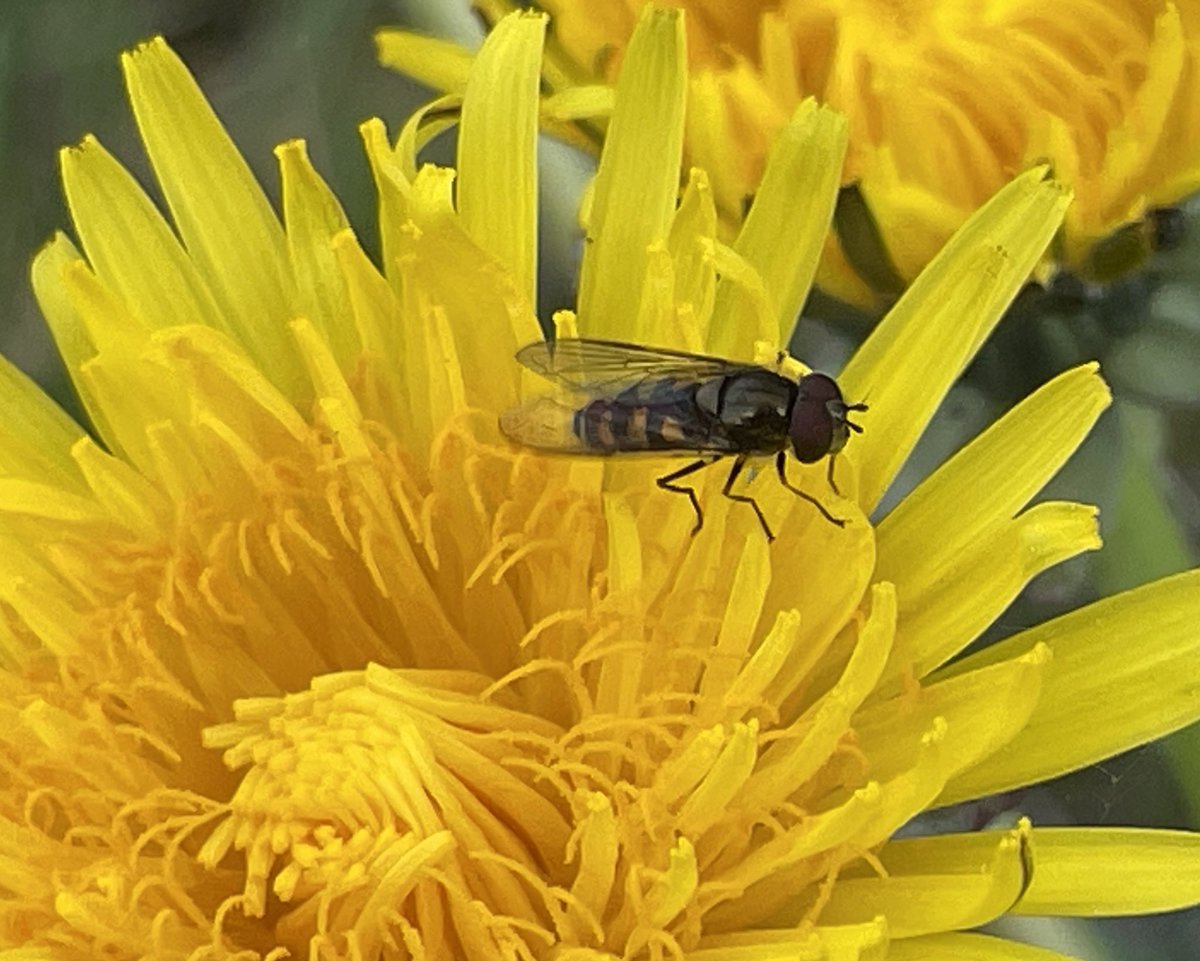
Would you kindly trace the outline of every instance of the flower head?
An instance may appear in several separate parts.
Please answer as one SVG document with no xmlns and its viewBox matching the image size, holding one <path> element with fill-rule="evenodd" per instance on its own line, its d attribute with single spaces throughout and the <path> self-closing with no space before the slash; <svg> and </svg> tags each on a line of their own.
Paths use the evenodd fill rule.
<svg viewBox="0 0 1200 961">
<path fill-rule="evenodd" d="M 372 265 L 298 142 L 279 148 L 284 214 L 279 222 L 180 62 L 157 40 L 124 59 L 131 101 L 174 225 L 168 224 L 125 171 L 92 138 L 62 154 L 64 183 L 82 250 L 60 235 L 36 257 L 33 283 L 102 446 L 5 364 L 0 613 L 3 637 L 3 944 L 70 958 L 724 958 L 990 955 L 1004 944 L 958 932 L 1012 910 L 1042 913 L 1160 910 L 1198 898 L 1193 835 L 1035 828 L 890 841 L 894 831 L 924 809 L 1051 777 L 1194 720 L 1199 579 L 1185 574 L 1036 628 L 946 668 L 1037 571 L 1097 544 L 1092 509 L 1067 502 L 1024 506 L 1075 447 L 1108 400 L 1093 366 L 1068 371 L 1027 400 L 934 475 L 876 528 L 866 519 L 949 385 L 986 335 L 1057 227 L 1068 197 L 1039 170 L 1014 181 L 960 230 L 840 376 L 847 393 L 871 400 L 864 436 L 847 447 L 840 530 L 782 489 L 755 491 L 781 536 L 769 547 L 751 513 L 701 482 L 708 523 L 694 539 L 689 505 L 654 488 L 650 466 L 547 457 L 503 443 L 495 419 L 524 389 L 513 351 L 538 335 L 532 307 L 541 16 L 505 18 L 474 62 L 464 94 L 417 113 L 392 145 L 377 121 L 362 128 L 378 187 L 384 271 Z M 837 114 L 805 102 L 774 149 L 754 206 L 732 246 L 717 240 L 713 192 L 699 169 L 676 203 L 687 78 L 681 16 L 657 11 L 644 18 L 627 53 L 588 218 L 589 240 L 576 311 L 558 314 L 559 329 L 753 357 L 756 340 L 784 343 L 813 273 L 833 202 L 846 132 Z M 416 152 L 450 113 L 461 114 L 457 170 L 416 166 Z"/>
<path fill-rule="evenodd" d="M 709 173 L 720 213 L 736 223 L 762 175 L 770 145 L 799 102 L 811 95 L 846 115 L 851 129 L 843 182 L 857 182 L 884 249 L 862 239 L 864 228 L 851 213 L 840 225 L 840 246 L 832 246 L 823 263 L 821 285 L 857 302 L 871 299 L 870 289 L 912 280 L 970 214 L 1017 172 L 1044 161 L 1075 194 L 1055 256 L 1072 268 L 1101 273 L 1118 268 L 1092 258 L 1097 243 L 1161 205 L 1174 204 L 1200 187 L 1200 135 L 1195 120 L 1200 94 L 1200 21 L 1195 4 L 1150 0 L 1113 4 L 1090 1 L 1057 5 L 896 3 L 879 0 L 800 0 L 730 4 L 674 0 L 688 11 L 689 56 L 694 66 L 686 145 L 690 159 Z M 547 76 L 561 87 L 614 80 L 642 3 L 548 0 L 540 5 L 553 15 L 555 67 Z M 414 59 L 400 35 L 386 31 L 379 39 L 384 61 L 411 67 Z M 480 5 L 494 16 L 512 4 L 491 0 Z"/>
</svg>

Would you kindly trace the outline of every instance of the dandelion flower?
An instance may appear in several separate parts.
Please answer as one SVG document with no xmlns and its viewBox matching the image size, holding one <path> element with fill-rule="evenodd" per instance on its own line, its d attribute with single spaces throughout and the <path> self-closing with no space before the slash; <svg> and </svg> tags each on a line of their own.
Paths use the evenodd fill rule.
<svg viewBox="0 0 1200 961">
<path fill-rule="evenodd" d="M 985 5 L 824 0 L 724 4 L 697 0 L 673 0 L 688 11 L 689 54 L 693 67 L 687 135 L 688 157 L 708 172 L 721 215 L 736 222 L 760 180 L 770 145 L 801 100 L 812 95 L 846 115 L 851 129 L 843 182 L 857 182 L 875 231 L 850 214 L 841 224 L 841 247 L 829 250 L 819 280 L 827 289 L 858 302 L 870 302 L 871 290 L 913 280 L 966 217 L 1014 175 L 1032 163 L 1046 161 L 1075 194 L 1055 256 L 1074 269 L 1101 275 L 1119 268 L 1097 244 L 1157 206 L 1175 204 L 1200 186 L 1200 6 L 1155 0 L 1110 4 L 1094 0 L 1046 5 L 1006 2 Z M 546 75 L 561 90 L 615 79 L 642 2 L 545 1 L 539 5 L 553 14 L 553 67 Z M 386 30 L 379 37 L 382 58 L 413 72 L 417 48 L 426 65 L 418 70 L 432 83 L 449 83 L 450 74 L 432 75 L 428 64 L 446 61 L 408 43 L 402 34 Z M 505 0 L 480 3 L 493 17 L 513 5 Z"/>
<path fill-rule="evenodd" d="M 1093 366 L 1068 371 L 1021 404 L 926 482 L 876 528 L 866 519 L 938 402 L 1026 276 L 1060 221 L 1067 196 L 1039 170 L 1015 180 L 959 231 L 840 376 L 848 395 L 870 399 L 867 432 L 846 450 L 841 531 L 785 491 L 757 485 L 780 537 L 769 546 L 751 513 L 705 486 L 706 529 L 694 539 L 690 506 L 653 488 L 651 467 L 548 458 L 504 443 L 495 418 L 527 389 L 512 352 L 534 337 L 536 146 L 543 17 L 519 14 L 501 22 L 474 61 L 463 94 L 418 112 L 391 143 L 377 120 L 362 129 L 378 187 L 383 271 L 372 265 L 298 142 L 281 146 L 282 218 L 277 218 L 180 61 L 158 40 L 123 60 L 134 110 L 171 222 L 94 138 L 62 153 L 62 173 L 78 243 L 59 235 L 35 258 L 34 287 L 102 443 L 85 433 L 7 363 L 2 368 L 3 689 L 0 944 L 14 957 L 183 959 L 616 958 L 1052 958 L 967 930 L 1005 913 L 1090 914 L 1165 910 L 1200 898 L 1196 836 L 1180 832 L 1043 828 L 891 840 L 896 829 L 924 810 L 1055 776 L 1194 720 L 1200 583 L 1194 572 L 1121 595 L 948 665 L 1037 571 L 1097 544 L 1092 509 L 1067 502 L 1023 507 L 1077 445 L 1108 400 Z M 783 343 L 811 278 L 833 204 L 846 130 L 834 112 L 803 103 L 778 138 L 753 209 L 733 245 L 717 241 L 713 192 L 699 169 L 676 204 L 687 79 L 681 16 L 657 11 L 644 19 L 626 54 L 593 200 L 579 302 L 558 328 L 751 357 L 756 340 Z M 452 114 L 461 116 L 456 170 L 416 166 L 416 151 Z"/>
</svg>

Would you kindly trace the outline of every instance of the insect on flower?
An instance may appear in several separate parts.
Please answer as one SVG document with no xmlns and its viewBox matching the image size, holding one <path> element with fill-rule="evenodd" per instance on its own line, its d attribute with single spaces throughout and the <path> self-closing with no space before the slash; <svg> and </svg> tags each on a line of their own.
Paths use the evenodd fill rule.
<svg viewBox="0 0 1200 961">
<path fill-rule="evenodd" d="M 829 456 L 828 483 L 838 493 L 833 477 L 834 457 L 861 427 L 848 419 L 849 412 L 867 410 L 866 404 L 846 404 L 833 377 L 811 372 L 796 382 L 762 365 L 598 339 L 561 339 L 529 344 L 515 354 L 520 364 L 568 389 L 566 395 L 538 395 L 502 414 L 499 427 L 514 442 L 544 450 L 600 456 L 638 452 L 699 455 L 694 461 L 657 479 L 659 488 L 688 496 L 696 515 L 693 536 L 703 527 L 703 513 L 694 489 L 679 482 L 688 476 L 729 456 L 734 460 L 722 491 L 725 497 L 751 505 L 769 541 L 775 538 L 760 507 L 752 496 L 732 491 L 749 457 L 774 455 L 776 471 L 783 486 L 815 506 L 828 521 L 842 528 L 846 521 L 833 516 L 818 499 L 790 483 L 785 473 L 789 441 L 797 460 L 810 464 Z"/>
</svg>

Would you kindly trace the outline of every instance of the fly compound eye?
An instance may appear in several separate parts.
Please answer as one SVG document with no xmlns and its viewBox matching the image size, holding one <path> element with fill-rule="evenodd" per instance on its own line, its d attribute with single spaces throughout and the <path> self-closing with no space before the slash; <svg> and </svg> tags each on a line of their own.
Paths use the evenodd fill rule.
<svg viewBox="0 0 1200 961">
<path fill-rule="evenodd" d="M 791 412 L 789 435 L 797 459 L 803 463 L 814 463 L 844 446 L 847 436 L 844 415 L 845 406 L 839 389 L 835 381 L 825 374 L 811 373 L 801 378 L 796 399 Z"/>
</svg>

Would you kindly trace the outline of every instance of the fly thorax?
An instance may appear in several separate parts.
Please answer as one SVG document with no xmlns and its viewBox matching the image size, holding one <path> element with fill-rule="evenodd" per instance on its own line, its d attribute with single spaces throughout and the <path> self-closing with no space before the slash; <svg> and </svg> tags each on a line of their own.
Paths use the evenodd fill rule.
<svg viewBox="0 0 1200 961">
<path fill-rule="evenodd" d="M 764 368 L 742 371 L 715 378 L 699 386 L 695 398 L 696 407 L 710 416 L 726 430 L 740 432 L 748 450 L 775 450 L 785 442 L 790 407 L 796 388 L 792 382 Z"/>
<path fill-rule="evenodd" d="M 719 409 L 721 402 L 721 391 L 727 378 L 714 378 L 703 383 L 696 388 L 695 399 L 696 408 L 714 419 L 718 417 Z"/>
</svg>

